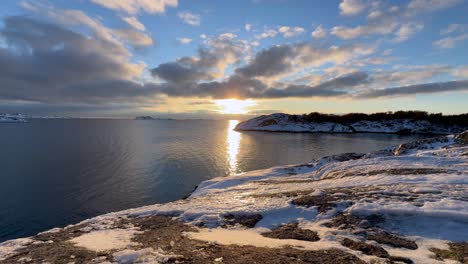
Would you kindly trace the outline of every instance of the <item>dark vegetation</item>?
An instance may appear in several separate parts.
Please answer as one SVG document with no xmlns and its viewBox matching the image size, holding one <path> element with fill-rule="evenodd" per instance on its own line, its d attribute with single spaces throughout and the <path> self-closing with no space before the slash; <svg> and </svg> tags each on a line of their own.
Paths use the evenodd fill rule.
<svg viewBox="0 0 468 264">
<path fill-rule="evenodd" d="M 343 115 L 329 114 L 314 112 L 308 114 L 298 115 L 290 115 L 290 120 L 296 122 L 323 122 L 350 123 L 364 120 L 371 121 L 393 120 L 398 119 L 426 120 L 434 124 L 445 125 L 451 125 L 468 126 L 468 113 L 456 115 L 444 115 L 441 113 L 430 113 L 423 111 L 398 111 L 394 112 L 385 112 L 369 114 L 361 113 L 351 113 Z"/>
<path fill-rule="evenodd" d="M 434 258 L 439 260 L 448 259 L 456 260 L 460 262 L 465 264 L 468 263 L 468 242 L 460 242 L 456 243 L 454 242 L 450 242 L 449 245 L 449 250 L 434 248 L 429 249 L 436 254 L 435 255 Z"/>
</svg>

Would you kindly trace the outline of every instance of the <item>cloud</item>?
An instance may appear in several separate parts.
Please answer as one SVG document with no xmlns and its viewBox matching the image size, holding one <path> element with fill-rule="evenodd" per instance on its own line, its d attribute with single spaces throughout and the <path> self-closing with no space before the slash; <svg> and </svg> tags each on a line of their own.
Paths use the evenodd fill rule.
<svg viewBox="0 0 468 264">
<path fill-rule="evenodd" d="M 324 29 L 322 25 L 319 25 L 311 34 L 312 37 L 315 38 L 319 39 L 320 38 L 325 38 L 327 36 L 327 32 L 326 29 Z"/>
<path fill-rule="evenodd" d="M 413 35 L 420 31 L 424 28 L 424 25 L 423 24 L 415 23 L 408 23 L 400 26 L 400 28 L 395 32 L 395 36 L 394 41 L 397 42 L 402 42 L 407 40 Z"/>
<path fill-rule="evenodd" d="M 341 64 L 354 58 L 372 53 L 374 49 L 360 46 L 320 48 L 307 43 L 292 44 L 272 46 L 259 52 L 246 64 L 236 68 L 233 74 L 222 80 L 212 75 L 218 60 L 226 57 L 224 49 L 219 51 L 212 57 L 206 48 L 200 49 L 197 57 L 185 57 L 172 62 L 161 64 L 157 67 L 152 69 L 152 74 L 167 82 L 161 84 L 161 92 L 170 96 L 195 96 L 202 97 L 206 96 L 217 99 L 226 98 L 270 98 L 293 97 L 328 97 L 339 96 L 349 93 L 350 88 L 368 83 L 369 77 L 365 72 L 353 72 L 333 77 L 315 85 L 300 85 L 293 83 L 268 82 L 267 79 L 274 79 L 279 76 L 292 75 L 297 71 L 306 67 L 323 65 L 327 63 Z"/>
<path fill-rule="evenodd" d="M 314 86 L 304 85 L 290 85 L 285 88 L 281 89 L 277 89 L 273 88 L 267 90 L 260 96 L 267 98 L 301 97 L 337 97 L 349 94 L 351 90 L 350 88 L 368 83 L 368 75 L 363 72 L 357 72 L 337 77 Z"/>
<path fill-rule="evenodd" d="M 192 13 L 188 11 L 184 11 L 186 12 L 180 12 L 177 14 L 179 18 L 183 20 L 186 23 L 193 26 L 199 26 L 201 22 L 201 18 L 200 15 Z"/>
<path fill-rule="evenodd" d="M 188 44 L 192 42 L 194 40 L 190 38 L 178 38 L 178 41 L 182 44 Z"/>
<path fill-rule="evenodd" d="M 365 2 L 361 0 L 342 0 L 342 1 L 339 5 L 339 9 L 341 10 L 340 14 L 342 15 L 351 16 L 356 15 L 364 11 L 367 7 L 366 2 Z"/>
<path fill-rule="evenodd" d="M 255 38 L 259 39 L 270 38 L 275 37 L 278 33 L 279 32 L 273 29 L 266 29 L 264 32 L 258 35 L 255 35 Z"/>
<path fill-rule="evenodd" d="M 131 80 L 141 75 L 145 67 L 144 63 L 132 63 L 128 52 L 113 42 L 98 38 L 91 38 L 58 26 L 23 17 L 8 17 L 3 20 L 4 27 L 0 29 L 0 36 L 7 43 L 7 47 L 0 49 L 0 99 L 7 100 L 17 100 L 48 103 L 107 103 L 144 101 L 146 96 L 151 95 L 150 88 L 137 85 Z"/>
<path fill-rule="evenodd" d="M 457 68 L 452 71 L 452 74 L 457 77 L 468 78 L 468 66 L 461 66 Z"/>
<path fill-rule="evenodd" d="M 80 10 L 68 9 L 61 9 L 47 4 L 27 2 L 22 2 L 22 7 L 32 12 L 46 17 L 56 23 L 67 26 L 87 26 L 93 33 L 94 37 L 107 41 L 112 42 L 119 48 L 128 52 L 126 46 L 120 41 L 125 41 L 132 45 L 139 47 L 152 45 L 153 43 L 152 38 L 142 32 L 130 28 L 120 29 L 112 29 L 105 26 L 98 20 L 92 18 Z"/>
<path fill-rule="evenodd" d="M 152 75 L 160 78 L 165 81 L 172 83 L 194 82 L 202 80 L 211 80 L 215 78 L 223 77 L 225 68 L 232 63 L 237 63 L 242 54 L 246 51 L 247 48 L 243 42 L 237 41 L 222 34 L 215 38 L 208 40 L 206 46 L 200 48 L 196 57 L 184 57 L 180 58 L 175 61 L 161 64 L 151 70 Z"/>
<path fill-rule="evenodd" d="M 226 39 L 231 40 L 237 38 L 237 35 L 232 33 L 223 33 L 218 36 L 221 39 Z"/>
<path fill-rule="evenodd" d="M 295 43 L 297 44 L 278 45 L 270 47 L 259 52 L 245 65 L 236 69 L 235 72 L 248 78 L 260 78 L 264 81 L 271 82 L 287 76 L 292 76 L 305 69 L 311 67 L 318 67 L 328 63 L 335 64 L 342 64 L 347 62 L 354 58 L 357 58 L 368 55 L 374 52 L 374 48 L 359 45 L 343 47 L 332 46 L 328 48 L 317 47 L 309 43 Z"/>
<path fill-rule="evenodd" d="M 246 23 L 245 26 L 245 30 L 248 32 L 250 32 L 252 27 L 252 25 L 248 23 Z"/>
<path fill-rule="evenodd" d="M 468 33 L 464 33 L 468 30 L 468 25 L 462 24 L 451 24 L 445 29 L 441 30 L 440 34 L 443 35 L 448 35 L 448 36 L 433 42 L 433 46 L 443 49 L 448 49 L 453 48 L 461 42 L 465 41 L 468 37 Z"/>
<path fill-rule="evenodd" d="M 90 0 L 94 3 L 102 6 L 109 9 L 130 14 L 136 14 L 141 11 L 152 14 L 159 13 L 164 13 L 167 7 L 178 7 L 178 0 L 155 0 L 151 1 L 145 0 L 117 0 L 119 1 L 111 0 Z"/>
<path fill-rule="evenodd" d="M 358 26 L 353 28 L 342 26 L 336 26 L 331 29 L 331 34 L 345 40 L 352 39 L 364 36 L 373 35 L 377 34 L 380 35 L 384 35 L 392 33 L 397 27 L 397 23 L 392 21 L 388 23 L 381 23 L 379 22 L 361 26 Z"/>
<path fill-rule="evenodd" d="M 236 72 L 245 76 L 250 77 L 267 76 L 265 77 L 273 76 L 291 70 L 292 66 L 291 59 L 296 56 L 295 48 L 289 45 L 285 45 L 281 46 L 274 46 L 268 49 L 260 51 L 250 63 L 245 66 L 241 68 L 236 69 Z"/>
<path fill-rule="evenodd" d="M 137 18 L 132 16 L 133 17 L 122 17 L 123 22 L 124 21 L 136 29 L 141 31 L 145 31 L 145 27 Z"/>
<path fill-rule="evenodd" d="M 428 83 L 420 84 L 389 88 L 381 89 L 377 89 L 368 91 L 359 95 L 359 97 L 364 98 L 394 97 L 397 96 L 404 96 L 420 94 L 426 94 L 446 92 L 461 91 L 468 91 L 468 80 L 461 80 L 459 81 L 440 82 L 432 83 Z"/>
<path fill-rule="evenodd" d="M 191 102 L 188 102 L 187 105 L 214 105 L 216 104 L 212 101 L 195 101 Z"/>
<path fill-rule="evenodd" d="M 140 47 L 149 46 L 153 44 L 153 39 L 147 35 L 141 32 L 133 30 L 134 29 L 115 29 L 117 30 L 113 30 L 113 34 L 118 37 L 126 41 L 132 45 L 138 47 Z"/>
<path fill-rule="evenodd" d="M 118 40 L 128 32 L 102 27 L 93 20 L 87 22 L 95 26 L 90 36 L 78 33 L 61 25 L 42 22 L 22 16 L 5 18 L 0 31 L 0 38 L 5 42 L 0 48 L 0 101 L 5 102 L 21 101 L 32 104 L 55 105 L 76 105 L 93 109 L 112 107 L 119 104 L 130 107 L 136 107 L 160 103 L 165 96 L 184 97 L 205 97 L 217 99 L 238 98 L 324 97 L 329 98 L 361 96 L 361 97 L 404 96 L 408 94 L 466 90 L 466 81 L 457 81 L 440 84 L 414 84 L 419 81 L 447 75 L 466 76 L 466 69 L 437 65 L 422 67 L 408 67 L 400 66 L 392 71 L 363 72 L 348 66 L 357 61 L 372 61 L 375 48 L 362 45 L 338 46 L 316 46 L 311 43 L 294 43 L 269 47 L 252 55 L 249 42 L 241 40 L 230 33 L 206 39 L 195 55 L 184 57 L 157 65 L 150 70 L 155 82 L 141 83 L 146 64 L 133 62 L 131 52 Z M 295 81 L 306 73 L 319 75 L 318 68 L 327 73 L 311 81 Z M 68 23 L 80 25 L 88 18 L 77 14 Z M 331 71 L 331 67 L 348 69 Z M 60 21 L 53 11 L 49 14 Z M 247 55 L 252 59 L 242 62 Z M 379 87 L 395 87 L 384 89 L 376 89 Z M 134 37 L 124 36 L 129 39 Z"/>
<path fill-rule="evenodd" d="M 432 12 L 438 10 L 445 9 L 453 6 L 462 2 L 462 0 L 411 0 L 411 1 L 408 5 L 408 12 L 420 13 L 421 12 Z"/>
<path fill-rule="evenodd" d="M 305 31 L 305 29 L 301 27 L 296 27 L 282 26 L 278 28 L 278 30 L 283 36 L 283 37 L 287 38 L 294 37 L 301 34 Z"/>
<path fill-rule="evenodd" d="M 459 36 L 449 37 L 443 38 L 434 42 L 433 41 L 433 46 L 438 47 L 436 48 L 447 49 L 453 48 L 460 42 L 462 42 L 468 39 L 468 33 L 464 33 L 466 34 L 457 35 Z"/>
<path fill-rule="evenodd" d="M 373 35 L 384 35 L 395 34 L 394 41 L 401 42 L 407 40 L 410 36 L 423 29 L 423 24 L 420 22 L 414 22 L 415 18 L 421 15 L 451 7 L 461 2 L 460 0 L 412 0 L 407 5 L 397 6 L 385 6 L 381 1 L 374 1 L 367 4 L 369 2 L 353 1 L 349 1 L 343 0 L 340 5 L 340 9 L 343 4 L 348 15 L 360 13 L 368 7 L 370 11 L 367 17 L 369 23 L 355 27 L 341 26 L 332 27 L 331 34 L 346 40 Z"/>
<path fill-rule="evenodd" d="M 443 35 L 447 35 L 451 33 L 457 32 L 461 32 L 466 30 L 467 28 L 468 30 L 468 25 L 464 24 L 451 24 L 446 28 L 440 31 L 440 34 Z"/>
<path fill-rule="evenodd" d="M 386 86 L 403 86 L 426 82 L 431 79 L 441 77 L 445 75 L 453 75 L 454 68 L 449 66 L 443 65 L 413 65 L 409 66 L 405 65 L 400 65 L 402 66 L 397 66 L 393 69 L 389 70 L 375 70 L 372 75 L 371 79 L 375 86 L 385 87 Z"/>
</svg>

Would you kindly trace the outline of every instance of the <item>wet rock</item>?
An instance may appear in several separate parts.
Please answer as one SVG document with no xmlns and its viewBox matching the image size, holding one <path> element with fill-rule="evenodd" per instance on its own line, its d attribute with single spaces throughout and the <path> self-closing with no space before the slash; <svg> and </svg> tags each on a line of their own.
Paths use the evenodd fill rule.
<svg viewBox="0 0 468 264">
<path fill-rule="evenodd" d="M 413 264 L 414 262 L 410 259 L 405 257 L 395 256 L 390 256 L 388 259 L 390 260 L 390 264 L 397 263 L 402 263 Z"/>
<path fill-rule="evenodd" d="M 263 218 L 262 215 L 258 214 L 231 214 L 233 213 L 224 215 L 225 225 L 232 226 L 238 224 L 248 228 L 252 228 Z"/>
<path fill-rule="evenodd" d="M 457 142 L 458 143 L 462 145 L 464 145 L 468 144 L 468 130 L 466 131 L 465 131 L 457 135 L 455 138 Z"/>
<path fill-rule="evenodd" d="M 275 125 L 279 123 L 275 120 L 273 119 L 268 119 L 263 121 L 258 125 L 261 127 L 269 126 L 271 125 Z"/>
<path fill-rule="evenodd" d="M 400 155 L 408 153 L 409 151 L 416 150 L 430 149 L 433 147 L 432 144 L 437 143 L 445 143 L 449 142 L 449 138 L 444 136 L 443 137 L 439 137 L 423 139 L 414 141 L 407 143 L 401 144 L 397 147 L 396 147 L 394 151 L 394 155 Z"/>
<path fill-rule="evenodd" d="M 264 233 L 262 233 L 263 236 L 271 238 L 280 239 L 293 239 L 307 241 L 316 241 L 320 240 L 319 236 L 318 235 L 315 231 L 303 229 L 299 228 L 297 223 L 291 223 L 289 224 L 283 225 L 278 228 L 277 228 L 270 232 Z"/>
<path fill-rule="evenodd" d="M 394 247 L 412 249 L 410 250 L 415 250 L 418 248 L 417 244 L 413 241 L 403 238 L 387 232 L 383 231 L 379 231 L 379 232 L 368 233 L 367 235 L 367 239 L 369 240 L 373 240 L 379 243 L 389 245 Z"/>
<path fill-rule="evenodd" d="M 325 195 L 320 195 L 318 196 L 305 196 L 297 198 L 291 201 L 292 204 L 299 206 L 311 207 L 312 206 L 317 206 L 318 213 L 319 212 L 325 212 L 337 206 L 335 204 L 331 202 L 332 199 Z"/>
<path fill-rule="evenodd" d="M 355 241 L 351 239 L 347 238 L 346 238 L 340 243 L 344 246 L 349 248 L 353 250 L 359 251 L 367 255 L 371 255 L 383 258 L 387 258 L 390 257 L 389 253 L 384 249 L 382 247 L 369 244 L 359 241 Z"/>
<path fill-rule="evenodd" d="M 353 229 L 357 227 L 368 229 L 367 228 L 375 227 L 381 223 L 385 222 L 385 218 L 382 216 L 377 214 L 373 214 L 368 216 L 358 216 L 350 214 L 339 214 L 333 218 L 331 222 L 324 224 L 324 226 L 329 227 L 337 227 L 341 229 Z"/>
<path fill-rule="evenodd" d="M 344 153 L 340 154 L 327 156 L 321 158 L 316 162 L 319 164 L 323 163 L 327 163 L 333 161 L 341 162 L 346 161 L 359 159 L 366 155 L 367 154 L 361 153 Z"/>
</svg>

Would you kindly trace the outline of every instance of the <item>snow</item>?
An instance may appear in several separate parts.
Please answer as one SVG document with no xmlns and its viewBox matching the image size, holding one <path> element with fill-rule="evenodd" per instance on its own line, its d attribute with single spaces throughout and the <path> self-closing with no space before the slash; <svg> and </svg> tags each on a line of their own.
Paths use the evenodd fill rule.
<svg viewBox="0 0 468 264">
<path fill-rule="evenodd" d="M 120 263 L 128 263 L 137 259 L 143 263 L 151 263 L 160 257 L 172 257 L 159 249 L 135 249 L 131 239 L 139 231 L 132 226 L 114 229 L 113 224 L 121 218 L 154 215 L 172 215 L 176 219 L 195 225 L 203 224 L 205 228 L 199 228 L 199 232 L 187 232 L 187 236 L 194 239 L 226 245 L 247 245 L 274 248 L 286 245 L 307 250 L 337 248 L 353 254 L 366 261 L 372 261 L 376 258 L 343 247 L 340 242 L 343 238 L 358 240 L 363 239 L 351 230 L 323 226 L 339 213 L 365 216 L 376 214 L 383 216 L 386 221 L 378 226 L 390 232 L 406 236 L 417 243 L 418 250 L 403 249 L 380 245 L 393 255 L 410 257 L 417 263 L 442 263 L 432 258 L 429 248 L 435 247 L 445 249 L 449 241 L 464 242 L 468 233 L 468 146 L 459 143 L 455 137 L 449 136 L 442 139 L 421 141 L 388 148 L 384 151 L 359 155 L 339 155 L 323 158 L 307 164 L 278 167 L 212 179 L 201 183 L 191 196 L 187 199 L 164 204 L 156 204 L 104 215 L 84 221 L 88 226 L 84 234 L 71 240 L 75 244 L 95 251 L 120 250 L 114 254 L 114 259 Z M 321 240 L 314 242 L 287 239 L 283 240 L 264 237 L 261 233 L 291 222 L 298 222 L 300 228 L 313 230 L 318 233 Z M 319 212 L 317 206 L 296 206 L 291 201 L 299 196 L 281 194 L 294 192 L 315 197 L 334 197 L 336 207 L 324 212 Z M 248 229 L 239 225 L 222 229 L 225 214 L 260 214 L 263 218 L 252 228 Z M 12 240 L 13 246 L 0 243 L 0 252 L 11 252 L 21 244 L 19 240 Z M 376 244 L 375 240 L 366 242 Z"/>
<path fill-rule="evenodd" d="M 231 229 L 215 228 L 217 229 L 210 229 L 199 232 L 190 232 L 186 233 L 189 238 L 226 245 L 230 245 L 253 246 L 271 248 L 280 248 L 286 246 L 290 246 L 303 249 L 314 250 L 333 247 L 342 247 L 337 243 L 320 241 L 312 242 L 289 239 L 284 239 L 280 240 L 262 236 L 259 231 L 267 231 L 269 230 L 254 229 L 256 230 L 248 229 L 239 230 Z"/>
<path fill-rule="evenodd" d="M 23 248 L 34 241 L 30 238 L 21 238 L 19 239 L 11 240 L 0 243 L 0 260 L 2 260 L 6 258 L 12 254 L 16 252 L 16 250 Z"/>
<path fill-rule="evenodd" d="M 128 247 L 134 245 L 135 243 L 131 241 L 136 231 L 131 229 L 113 229 L 109 230 L 99 230 L 90 232 L 69 240 L 73 243 L 78 246 L 86 248 L 90 250 L 97 251 L 104 251 L 116 249 L 120 249 Z"/>
<path fill-rule="evenodd" d="M 448 127 L 432 124 L 425 120 L 399 119 L 392 120 L 370 121 L 364 120 L 347 124 L 328 122 L 323 122 L 319 123 L 300 120 L 296 120 L 287 114 L 279 113 L 269 115 L 256 117 L 240 123 L 236 126 L 236 130 L 252 130 L 261 131 L 284 132 L 316 132 L 339 133 L 354 133 L 358 132 L 367 133 L 398 133 L 402 131 L 408 131 L 412 133 L 421 133 L 448 134 L 456 132 L 460 132 L 467 129 L 456 126 Z"/>
</svg>

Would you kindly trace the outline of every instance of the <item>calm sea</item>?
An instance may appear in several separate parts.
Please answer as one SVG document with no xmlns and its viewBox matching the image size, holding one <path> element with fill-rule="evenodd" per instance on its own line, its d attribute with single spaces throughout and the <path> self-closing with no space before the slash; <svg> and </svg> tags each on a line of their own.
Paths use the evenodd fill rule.
<svg viewBox="0 0 468 264">
<path fill-rule="evenodd" d="M 0 123 L 0 241 L 31 235 L 44 230 L 73 223 L 104 213 L 151 204 L 177 200 L 190 193 L 201 181 L 220 176 L 279 165 L 308 162 L 321 156 L 346 152 L 367 152 L 414 139 L 417 136 L 404 136 L 380 134 L 310 134 L 288 133 L 236 132 L 232 130 L 238 121 L 179 120 L 34 120 L 25 124 Z"/>
</svg>

